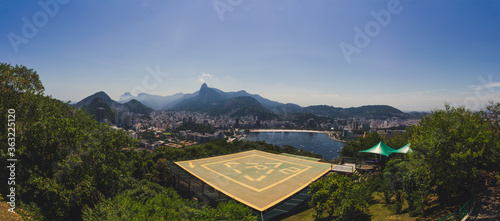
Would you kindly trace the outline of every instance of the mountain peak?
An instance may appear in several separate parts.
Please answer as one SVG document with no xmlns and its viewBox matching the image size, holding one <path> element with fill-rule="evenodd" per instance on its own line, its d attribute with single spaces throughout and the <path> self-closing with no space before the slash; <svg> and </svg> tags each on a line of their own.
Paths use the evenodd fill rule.
<svg viewBox="0 0 500 221">
<path fill-rule="evenodd" d="M 200 91 L 203 90 L 207 89 L 208 87 L 206 83 L 203 83 L 200 89 Z"/>
<path fill-rule="evenodd" d="M 208 92 L 209 94 L 209 89 L 206 83 L 203 83 L 199 91 L 199 96 L 205 96 Z"/>
<path fill-rule="evenodd" d="M 102 91 L 98 91 L 100 92 L 97 92 L 93 95 L 96 96 L 104 96 L 109 97 L 106 92 Z"/>
<path fill-rule="evenodd" d="M 75 104 L 75 107 L 79 108 L 90 104 L 94 99 L 98 98 L 110 105 L 112 106 L 116 102 L 111 99 L 104 91 L 99 91 L 92 95 L 85 98 L 79 102 Z"/>
</svg>

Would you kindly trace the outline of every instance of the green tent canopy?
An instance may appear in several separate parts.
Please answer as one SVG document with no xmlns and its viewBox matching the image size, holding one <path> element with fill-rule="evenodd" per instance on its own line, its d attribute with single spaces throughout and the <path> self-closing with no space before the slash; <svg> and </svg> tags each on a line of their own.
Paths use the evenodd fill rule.
<svg viewBox="0 0 500 221">
<path fill-rule="evenodd" d="M 396 151 L 394 149 L 388 146 L 381 141 L 378 144 L 371 148 L 366 150 L 365 150 L 359 152 L 371 153 L 380 154 L 380 155 L 389 156 L 392 152 Z"/>
<path fill-rule="evenodd" d="M 410 147 L 410 143 L 407 144 L 401 148 L 396 150 L 392 151 L 392 153 L 400 153 L 404 154 L 413 152 L 411 148 Z"/>
</svg>

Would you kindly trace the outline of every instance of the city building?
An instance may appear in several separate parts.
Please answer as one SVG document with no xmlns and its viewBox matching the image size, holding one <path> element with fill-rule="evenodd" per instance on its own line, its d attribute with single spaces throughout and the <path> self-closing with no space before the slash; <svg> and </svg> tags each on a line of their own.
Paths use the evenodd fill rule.
<svg viewBox="0 0 500 221">
<path fill-rule="evenodd" d="M 103 123 L 105 122 L 105 109 L 101 107 L 99 107 L 98 109 L 97 107 L 96 114 L 96 121 Z"/>
</svg>

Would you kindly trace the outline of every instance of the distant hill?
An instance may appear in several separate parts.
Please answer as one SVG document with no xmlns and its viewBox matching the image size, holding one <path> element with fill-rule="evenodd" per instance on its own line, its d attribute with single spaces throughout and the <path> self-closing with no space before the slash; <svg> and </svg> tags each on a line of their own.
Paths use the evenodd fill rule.
<svg viewBox="0 0 500 221">
<path fill-rule="evenodd" d="M 213 89 L 217 91 L 218 92 L 223 96 L 228 99 L 239 97 L 251 97 L 255 99 L 256 100 L 267 109 L 271 111 L 280 111 L 281 109 L 284 104 L 274 101 L 264 98 L 257 94 L 251 94 L 245 91 L 246 90 L 242 90 L 235 92 L 225 92 L 215 88 Z"/>
<path fill-rule="evenodd" d="M 351 116 L 351 114 L 347 112 L 343 112 L 344 109 L 342 108 L 325 105 L 316 105 L 312 106 L 309 106 L 303 109 L 301 112 L 315 114 L 313 115 L 323 116 L 331 118 L 345 118 Z"/>
<path fill-rule="evenodd" d="M 90 103 L 94 101 L 94 99 L 98 98 L 105 102 L 106 103 L 111 106 L 116 106 L 118 103 L 110 98 L 105 92 L 101 91 L 89 96 L 78 102 L 74 105 L 77 108 L 88 106 L 90 105 Z"/>
<path fill-rule="evenodd" d="M 398 109 L 388 105 L 366 105 L 368 106 L 355 107 L 347 108 L 342 111 L 350 115 L 363 117 L 370 118 L 378 118 L 397 117 L 401 117 L 404 113 Z"/>
<path fill-rule="evenodd" d="M 146 106 L 140 102 L 134 99 L 130 101 L 123 104 L 123 108 L 121 110 L 126 112 L 130 112 L 143 114 L 147 115 L 154 111 L 152 108 Z"/>
<path fill-rule="evenodd" d="M 197 97 L 201 91 L 196 91 L 196 92 L 189 94 L 178 93 L 173 95 L 167 96 L 151 95 L 144 93 L 142 93 L 136 96 L 132 96 L 129 92 L 127 92 L 121 96 L 119 102 L 122 103 L 126 102 L 132 99 L 135 99 L 148 106 L 155 109 L 160 110 L 167 110 L 171 109 L 175 106 L 179 107 L 186 104 L 186 102 L 191 102 L 186 100 Z M 274 112 L 281 112 L 284 104 L 264 98 L 259 95 L 255 94 L 251 94 L 243 90 L 235 92 L 225 92 L 221 90 L 214 88 L 209 88 L 208 94 L 209 92 L 213 96 L 217 96 L 223 99 L 230 99 L 238 97 L 242 97 L 246 96 L 251 97 L 255 99 L 267 109 Z M 218 93 L 218 95 L 214 95 L 213 91 Z M 202 86 L 200 89 L 205 87 Z"/>
<path fill-rule="evenodd" d="M 85 98 L 79 102 L 74 105 L 77 108 L 82 108 L 90 114 L 95 116 L 97 108 L 101 107 L 105 109 L 105 118 L 107 118 L 109 122 L 114 122 L 115 117 L 115 113 L 123 112 L 127 112 L 138 113 L 148 115 L 154 110 L 151 108 L 146 106 L 137 100 L 133 99 L 125 103 L 121 104 L 113 100 L 112 100 L 105 92 L 101 91 Z"/>
<path fill-rule="evenodd" d="M 183 110 L 195 112 L 206 112 L 211 114 L 220 112 L 224 104 L 227 99 L 223 96 L 213 89 L 208 87 L 205 82 L 200 89 L 197 95 L 183 100 L 178 103 L 171 108 L 174 110 Z"/>
<path fill-rule="evenodd" d="M 274 111 L 277 112 L 283 113 L 285 114 L 296 113 L 303 112 L 304 108 L 296 104 L 290 103 L 288 103 L 278 107 L 276 108 L 279 108 L 279 111 Z"/>
<path fill-rule="evenodd" d="M 272 112 L 267 109 L 253 97 L 247 96 L 241 96 L 237 97 L 225 96 L 215 89 L 209 87 L 204 83 L 196 96 L 184 100 L 175 105 L 172 109 L 175 110 L 184 110 L 196 112 L 205 112 L 214 115 L 229 114 L 232 116 L 241 116 L 250 115 L 257 116 L 262 119 L 268 119 L 276 116 Z"/>
<path fill-rule="evenodd" d="M 254 98 L 249 96 L 242 96 L 238 97 L 232 98 L 226 101 L 222 110 L 222 111 L 226 113 L 230 113 L 232 117 L 237 117 L 251 115 L 256 116 L 260 119 L 271 119 L 276 117 L 276 115 L 267 109 L 260 103 Z"/>
<path fill-rule="evenodd" d="M 173 103 L 178 100 L 185 96 L 184 94 L 180 93 L 168 96 L 152 95 L 147 94 L 145 93 L 141 93 L 136 96 L 131 95 L 128 91 L 127 93 L 126 93 L 122 95 L 121 96 L 118 102 L 121 103 L 125 103 L 127 102 L 135 99 L 135 100 L 139 101 L 145 105 L 154 109 L 158 109 L 158 110 L 171 108 Z"/>
<path fill-rule="evenodd" d="M 81 108 L 91 115 L 95 117 L 97 113 L 97 109 L 100 108 L 104 108 L 105 110 L 105 119 L 107 119 L 109 123 L 110 122 L 115 123 L 114 121 L 115 117 L 116 109 L 112 108 L 107 102 L 102 99 L 98 97 L 94 99 L 87 105 L 82 106 Z"/>
<path fill-rule="evenodd" d="M 75 104 L 76 107 L 81 107 L 90 104 L 95 98 L 99 98 L 118 111 L 127 111 L 139 113 L 150 113 L 153 109 L 162 110 L 186 110 L 194 112 L 203 112 L 215 115 L 224 114 L 230 114 L 235 116 L 250 115 L 258 116 L 262 119 L 270 119 L 282 114 L 293 116 L 298 119 L 304 118 L 310 114 L 322 118 L 324 117 L 333 119 L 354 117 L 373 118 L 410 117 L 416 114 L 404 113 L 396 108 L 386 105 L 369 105 L 358 107 L 343 108 L 325 105 L 315 105 L 304 107 L 291 103 L 282 103 L 264 98 L 257 94 L 251 94 L 243 90 L 232 92 L 225 92 L 215 88 L 210 88 L 205 82 L 198 91 L 188 94 L 179 93 L 169 96 L 151 95 L 144 93 L 134 96 L 127 92 L 120 97 L 120 103 L 113 100 L 105 93 L 102 91 L 90 96 Z"/>
</svg>

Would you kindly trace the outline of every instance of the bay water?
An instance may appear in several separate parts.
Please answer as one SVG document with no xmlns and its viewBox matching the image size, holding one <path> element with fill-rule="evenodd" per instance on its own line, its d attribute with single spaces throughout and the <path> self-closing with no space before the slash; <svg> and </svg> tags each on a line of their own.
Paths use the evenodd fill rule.
<svg viewBox="0 0 500 221">
<path fill-rule="evenodd" d="M 247 134 L 245 140 L 252 141 L 264 141 L 267 143 L 280 146 L 282 147 L 286 145 L 292 146 L 300 150 L 309 151 L 324 156 L 322 157 L 328 161 L 333 159 L 339 155 L 338 151 L 339 152 L 344 145 L 344 143 L 330 139 L 327 134 L 323 133 L 309 132 L 276 132 L 271 131 L 267 132 L 251 132 Z"/>
</svg>

